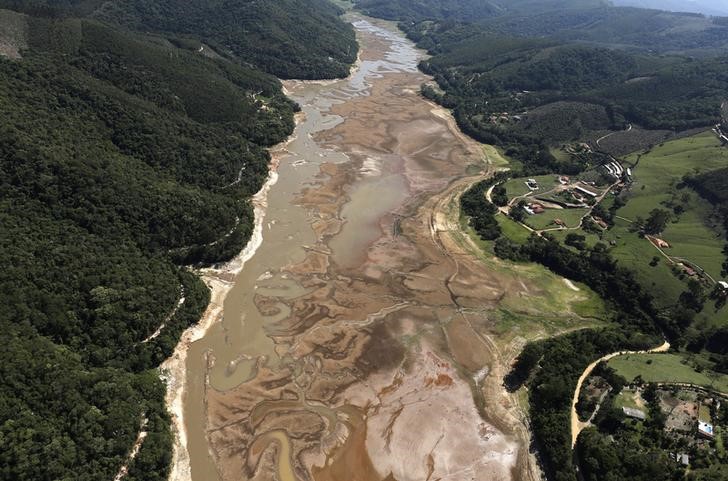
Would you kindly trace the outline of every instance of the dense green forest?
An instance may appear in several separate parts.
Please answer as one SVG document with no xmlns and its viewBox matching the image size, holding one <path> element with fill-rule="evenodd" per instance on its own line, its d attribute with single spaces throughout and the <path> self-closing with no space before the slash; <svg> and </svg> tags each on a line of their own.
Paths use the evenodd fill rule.
<svg viewBox="0 0 728 481">
<path fill-rule="evenodd" d="M 480 0 L 389 0 L 355 0 L 357 7 L 368 14 L 410 24 L 425 21 L 444 22 L 449 25 L 466 24 L 471 32 L 484 32 L 523 37 L 548 37 L 562 40 L 606 45 L 617 48 L 658 52 L 689 52 L 696 55 L 719 54 L 728 43 L 728 30 L 725 19 L 721 17 L 707 17 L 701 14 L 668 12 L 648 8 L 615 7 L 611 2 L 603 0 L 514 0 L 507 2 Z"/>
<path fill-rule="evenodd" d="M 269 157 L 266 149 L 291 134 L 296 106 L 281 93 L 280 81 L 259 69 L 265 65 L 259 58 L 246 59 L 243 49 L 231 57 L 201 55 L 176 24 L 167 25 L 163 34 L 141 34 L 98 19 L 94 2 L 1 2 L 36 15 L 21 16 L 26 27 L 28 47 L 17 61 L 0 57 L 0 253 L 3 268 L 0 274 L 0 335 L 4 347 L 0 362 L 0 480 L 110 480 L 118 472 L 145 418 L 148 436 L 126 480 L 165 480 L 171 453 L 170 423 L 164 405 L 164 386 L 155 369 L 173 350 L 182 331 L 198 320 L 209 300 L 208 288 L 185 266 L 219 262 L 233 257 L 247 243 L 252 227 L 252 210 L 248 200 L 267 177 Z M 324 2 L 292 2 L 285 15 L 329 21 L 333 29 L 319 40 L 352 50 L 335 62 L 331 53 L 311 48 L 308 59 L 292 58 L 290 74 L 311 77 L 347 74 L 347 58 L 357 54 L 351 30 L 335 17 L 337 10 Z M 305 23 L 277 38 L 292 53 L 309 39 Z M 149 9 L 170 2 L 144 2 Z M 258 1 L 263 16 L 267 4 Z M 149 338 L 163 324 L 158 336 Z"/>
<path fill-rule="evenodd" d="M 433 75 L 440 89 L 424 87 L 425 95 L 453 110 L 462 129 L 478 140 L 507 147 L 532 145 L 543 151 L 541 146 L 582 139 L 597 131 L 621 130 L 629 123 L 648 129 L 679 131 L 713 125 L 720 117 L 720 106 L 727 88 L 728 63 L 724 57 L 700 59 L 649 56 L 604 48 L 565 43 L 551 39 L 525 39 L 482 33 L 471 37 L 459 28 L 418 24 L 408 28 L 409 35 L 436 55 L 421 65 L 424 71 Z M 539 170 L 562 170 L 573 171 L 575 167 L 555 165 L 554 159 L 533 159 L 520 155 L 521 159 Z"/>
<path fill-rule="evenodd" d="M 348 75 L 350 65 L 356 60 L 357 48 L 352 27 L 337 18 L 343 12 L 327 0 L 236 0 L 232 1 L 200 0 L 121 0 L 113 2 L 98 0 L 0 0 L 0 8 L 10 8 L 39 16 L 52 17 L 82 15 L 137 31 L 158 33 L 179 46 L 197 50 L 203 42 L 216 54 L 268 72 L 280 77 L 310 79 L 342 77 Z"/>
<path fill-rule="evenodd" d="M 355 0 L 357 7 L 369 15 L 394 20 L 405 20 L 416 21 L 430 19 L 466 20 L 470 21 L 505 16 L 525 12 L 533 13 L 571 8 L 581 9 L 603 7 L 609 4 L 606 0 L 512 0 L 505 2 L 493 0 Z"/>
</svg>

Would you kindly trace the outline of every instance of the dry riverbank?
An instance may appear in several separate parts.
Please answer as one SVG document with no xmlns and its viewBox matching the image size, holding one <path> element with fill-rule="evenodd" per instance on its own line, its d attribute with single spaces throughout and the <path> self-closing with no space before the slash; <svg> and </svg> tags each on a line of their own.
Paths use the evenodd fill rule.
<svg viewBox="0 0 728 481">
<path fill-rule="evenodd" d="M 360 66 L 349 79 L 332 82 L 285 82 L 287 92 L 302 106 L 305 116 L 280 161 L 278 182 L 270 189 L 266 222 L 260 225 L 265 241 L 237 275 L 223 274 L 226 296 L 213 305 L 198 336 L 190 337 L 185 353 L 187 393 L 177 411 L 185 429 L 190 463 L 178 480 L 421 481 L 426 479 L 535 480 L 540 475 L 528 448 L 530 440 L 519 399 L 503 390 L 502 379 L 525 340 L 517 335 L 504 340 L 497 334 L 497 313 L 504 299 L 528 301 L 545 292 L 543 287 L 517 273 L 486 268 L 470 243 L 463 243 L 459 222 L 459 197 L 470 184 L 493 173 L 481 145 L 460 133 L 451 115 L 419 96 L 419 86 L 429 79 L 415 68 L 422 55 L 389 24 L 354 18 L 362 48 Z"/>
<path fill-rule="evenodd" d="M 172 428 L 174 439 L 173 453 L 169 481 L 188 481 L 192 479 L 187 444 L 188 437 L 184 414 L 184 405 L 187 387 L 186 378 L 186 364 L 189 347 L 192 343 L 204 337 L 211 326 L 222 317 L 224 299 L 232 287 L 235 276 L 240 272 L 262 243 L 262 230 L 266 212 L 268 193 L 278 180 L 277 168 L 286 148 L 294 139 L 290 138 L 271 150 L 271 161 L 268 178 L 260 190 L 250 201 L 254 207 L 255 221 L 252 236 L 245 248 L 235 258 L 221 266 L 214 268 L 203 269 L 200 273 L 211 292 L 210 302 L 202 317 L 198 323 L 184 331 L 172 355 L 159 367 L 167 386 L 166 403 L 173 422 Z"/>
</svg>

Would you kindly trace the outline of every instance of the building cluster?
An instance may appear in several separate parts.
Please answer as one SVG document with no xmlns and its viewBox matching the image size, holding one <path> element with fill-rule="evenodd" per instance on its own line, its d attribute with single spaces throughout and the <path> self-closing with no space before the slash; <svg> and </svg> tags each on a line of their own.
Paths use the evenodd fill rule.
<svg viewBox="0 0 728 481">
<path fill-rule="evenodd" d="M 630 182 L 632 178 L 632 172 L 631 168 L 624 168 L 619 161 L 612 158 L 612 161 L 608 163 L 602 165 L 608 175 L 612 178 L 616 180 L 623 180 L 627 182 Z"/>
</svg>

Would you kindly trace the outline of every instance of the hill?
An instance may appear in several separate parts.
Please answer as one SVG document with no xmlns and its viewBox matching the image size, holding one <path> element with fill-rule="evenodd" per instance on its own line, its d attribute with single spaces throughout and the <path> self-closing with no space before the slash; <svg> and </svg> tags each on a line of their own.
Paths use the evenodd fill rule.
<svg viewBox="0 0 728 481">
<path fill-rule="evenodd" d="M 494 0 L 421 0 L 414 2 L 407 0 L 354 0 L 357 7 L 367 14 L 392 20 L 400 20 L 415 21 L 439 19 L 473 21 L 518 12 L 538 12 L 552 10 L 606 6 L 608 2 L 604 0 L 514 0 L 506 2 Z"/>
<path fill-rule="evenodd" d="M 611 0 L 617 6 L 630 6 L 643 8 L 658 9 L 676 12 L 690 12 L 699 13 L 707 15 L 720 16 L 728 15 L 728 3 L 724 0 Z"/>
<path fill-rule="evenodd" d="M 237 0 L 224 2 L 216 0 L 158 0 L 154 1 L 126 0 L 111 2 L 96 0 L 0 0 L 0 8 L 10 8 L 37 16 L 50 17 L 78 16 L 89 17 L 136 31 L 157 33 L 180 45 L 196 49 L 203 43 L 219 54 L 283 78 L 298 78 L 307 79 L 345 77 L 349 72 L 349 66 L 356 60 L 357 48 L 352 27 L 340 21 L 338 17 L 343 11 L 326 0 Z"/>
<path fill-rule="evenodd" d="M 0 56 L 0 169 L 0 263 L 0 337 L 4 348 L 0 357 L 0 478 L 23 481 L 44 479 L 113 480 L 144 422 L 148 435 L 125 480 L 166 480 L 171 450 L 170 422 L 164 404 L 164 387 L 155 369 L 172 352 L 182 330 L 199 319 L 209 300 L 208 289 L 186 266 L 226 261 L 242 249 L 251 234 L 252 210 L 248 200 L 267 177 L 269 157 L 266 149 L 291 134 L 296 106 L 282 94 L 279 81 L 240 56 L 209 55 L 192 36 L 173 31 L 143 34 L 97 18 L 98 2 L 9 2 L 32 15 L 0 11 L 0 45 L 16 46 L 13 59 Z M 340 32 L 349 32 L 328 4 L 295 3 L 287 15 L 303 14 L 330 18 Z M 312 62 L 291 63 L 308 76 L 337 74 L 336 69 L 316 70 L 332 62 L 322 51 L 311 50 Z M 305 41 L 306 31 L 299 28 L 278 39 L 292 53 Z M 149 8 L 162 6 L 164 2 L 147 2 Z"/>
<path fill-rule="evenodd" d="M 645 129 L 678 131 L 711 126 L 719 120 L 728 65 L 723 57 L 692 58 L 658 55 L 607 48 L 540 36 L 516 37 L 487 31 L 481 24 L 453 24 L 442 21 L 425 21 L 413 24 L 402 24 L 410 37 L 434 55 L 420 66 L 434 77 L 440 89 L 424 88 L 424 94 L 452 109 L 462 128 L 476 139 L 508 148 L 517 144 L 535 146 L 525 151 L 542 150 L 539 145 L 551 145 L 603 136 L 595 132 L 619 131 L 631 124 Z M 574 173 L 574 167 L 555 162 L 545 154 L 538 159 L 520 149 L 515 155 L 524 163 Z M 543 120 L 546 112 L 550 121 L 538 123 L 549 128 L 534 128 L 534 119 Z"/>
</svg>

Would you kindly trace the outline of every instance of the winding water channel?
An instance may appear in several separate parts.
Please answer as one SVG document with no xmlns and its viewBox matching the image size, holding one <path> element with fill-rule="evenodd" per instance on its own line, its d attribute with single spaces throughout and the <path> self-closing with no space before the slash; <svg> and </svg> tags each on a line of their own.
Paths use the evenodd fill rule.
<svg viewBox="0 0 728 481">
<path fill-rule="evenodd" d="M 389 24 L 353 16 L 362 50 L 359 66 L 349 79 L 332 82 L 286 82 L 287 91 L 304 109 L 292 141 L 278 154 L 277 182 L 268 191 L 261 245 L 233 280 L 223 306 L 222 318 L 190 345 L 186 360 L 186 387 L 183 408 L 191 477 L 194 481 L 267 480 L 401 481 L 530 479 L 534 464 L 525 447 L 528 439 L 523 423 L 509 412 L 507 395 L 501 393 L 502 368 L 500 354 L 488 335 L 489 313 L 507 291 L 528 288 L 522 281 L 500 278 L 484 269 L 450 234 L 457 230 L 457 196 L 468 185 L 491 170 L 480 146 L 460 134 L 449 115 L 418 96 L 419 86 L 429 79 L 416 69 L 423 54 Z"/>
</svg>

